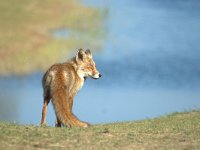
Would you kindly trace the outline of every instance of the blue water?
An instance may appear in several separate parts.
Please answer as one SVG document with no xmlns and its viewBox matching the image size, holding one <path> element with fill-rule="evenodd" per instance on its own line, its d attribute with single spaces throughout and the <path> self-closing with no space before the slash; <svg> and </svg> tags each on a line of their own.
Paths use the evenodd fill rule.
<svg viewBox="0 0 200 150">
<path fill-rule="evenodd" d="M 136 0 L 114 1 L 115 0 L 101 1 L 83 0 L 82 3 L 87 6 L 104 8 L 108 13 L 105 19 L 104 29 L 105 35 L 102 50 L 95 53 L 94 56 L 98 68 L 103 76 L 98 80 L 88 79 L 82 89 L 75 98 L 74 105 L 74 113 L 82 120 L 87 121 L 93 124 L 137 120 L 156 117 L 179 111 L 187 111 L 200 108 L 200 37 L 200 1 L 194 0 L 189 1 L 183 0 L 178 0 L 174 1 L 170 0 L 164 1 L 159 0 L 151 1 L 146 0 L 142 1 Z M 20 77 L 11 76 L 4 78 L 0 78 L 0 120 L 6 120 L 12 122 L 17 122 L 23 124 L 34 124 L 39 125 L 41 116 L 42 102 L 43 104 L 41 83 L 42 73 L 36 73 L 28 76 Z M 48 125 L 54 125 L 55 117 L 51 103 L 48 110 L 47 121 Z M 69 31 L 60 31 L 55 37 L 64 38 L 69 37 Z M 76 54 L 75 50 L 72 55 Z"/>
</svg>

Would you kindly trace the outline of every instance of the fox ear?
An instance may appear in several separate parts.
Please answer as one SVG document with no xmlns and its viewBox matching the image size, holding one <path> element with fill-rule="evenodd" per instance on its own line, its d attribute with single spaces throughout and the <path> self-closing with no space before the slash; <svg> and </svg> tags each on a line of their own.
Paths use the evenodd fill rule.
<svg viewBox="0 0 200 150">
<path fill-rule="evenodd" d="M 76 61 L 80 60 L 83 61 L 84 61 L 85 53 L 83 49 L 79 49 L 76 56 Z"/>
<path fill-rule="evenodd" d="M 87 49 L 85 52 L 85 54 L 91 57 L 92 57 L 92 53 L 91 53 L 90 49 Z"/>
</svg>

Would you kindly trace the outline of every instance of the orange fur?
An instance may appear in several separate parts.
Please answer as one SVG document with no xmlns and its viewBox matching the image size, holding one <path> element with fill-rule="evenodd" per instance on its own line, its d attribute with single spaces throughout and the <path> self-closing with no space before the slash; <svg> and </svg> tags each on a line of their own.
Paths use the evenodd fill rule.
<svg viewBox="0 0 200 150">
<path fill-rule="evenodd" d="M 50 67 L 44 75 L 42 81 L 44 93 L 44 103 L 42 113 L 41 126 L 46 125 L 46 117 L 47 107 L 50 100 L 52 100 L 57 120 L 56 123 L 56 127 L 61 127 L 61 125 L 63 125 L 69 127 L 77 126 L 80 127 L 87 127 L 90 125 L 86 122 L 82 122 L 73 114 L 72 110 L 73 104 L 73 99 L 76 94 L 81 87 L 83 86 L 85 78 L 90 77 L 97 79 L 102 76 L 101 75 L 97 70 L 91 54 L 90 49 L 85 51 L 81 49 L 80 48 L 76 56 L 70 60 L 64 63 L 56 64 Z"/>
</svg>

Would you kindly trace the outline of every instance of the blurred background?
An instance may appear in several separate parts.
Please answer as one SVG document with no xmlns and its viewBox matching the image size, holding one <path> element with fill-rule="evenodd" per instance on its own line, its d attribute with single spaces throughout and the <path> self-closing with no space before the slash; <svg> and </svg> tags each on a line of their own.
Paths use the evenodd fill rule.
<svg viewBox="0 0 200 150">
<path fill-rule="evenodd" d="M 77 117 L 93 124 L 138 120 L 166 115 L 173 112 L 188 111 L 200 108 L 200 13 L 200 1 L 196 0 L 168 0 L 164 1 L 160 0 L 126 0 L 122 1 L 106 0 L 97 1 L 93 0 L 45 0 L 41 1 L 37 0 L 19 0 L 9 0 L 1 0 L 0 5 L 0 120 L 3 121 L 15 122 L 21 124 L 32 124 L 39 125 L 40 121 L 43 102 L 41 80 L 43 74 L 48 67 L 57 62 L 63 62 L 75 55 L 78 48 L 90 49 L 93 53 L 98 69 L 103 76 L 98 80 L 87 79 L 82 89 L 75 98 L 73 110 Z M 47 117 L 47 124 L 53 126 L 55 122 L 55 116 L 51 103 L 48 108 Z"/>
</svg>

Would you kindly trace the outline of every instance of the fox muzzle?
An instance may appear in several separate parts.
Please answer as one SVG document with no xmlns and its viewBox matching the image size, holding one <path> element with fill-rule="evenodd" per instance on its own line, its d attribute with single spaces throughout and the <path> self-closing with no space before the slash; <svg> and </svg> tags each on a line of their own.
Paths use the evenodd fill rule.
<svg viewBox="0 0 200 150">
<path fill-rule="evenodd" d="M 98 74 L 95 74 L 91 77 L 94 79 L 98 79 L 102 76 L 99 72 Z"/>
</svg>

